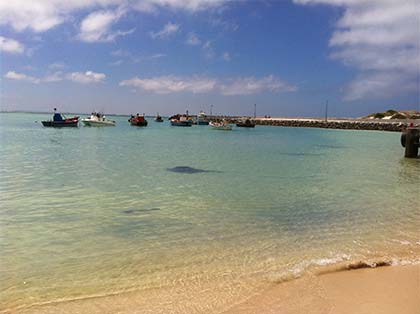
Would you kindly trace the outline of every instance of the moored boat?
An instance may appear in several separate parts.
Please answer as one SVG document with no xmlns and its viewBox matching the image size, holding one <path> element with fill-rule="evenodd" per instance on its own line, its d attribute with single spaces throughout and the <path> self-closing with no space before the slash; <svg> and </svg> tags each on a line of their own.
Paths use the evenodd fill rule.
<svg viewBox="0 0 420 314">
<path fill-rule="evenodd" d="M 163 118 L 158 114 L 160 113 L 158 113 L 155 118 L 155 122 L 164 122 Z"/>
<path fill-rule="evenodd" d="M 197 116 L 196 121 L 197 126 L 198 125 L 209 125 L 209 121 L 206 120 L 205 112 L 201 111 L 200 112 Z"/>
<path fill-rule="evenodd" d="M 58 113 L 56 108 L 54 108 L 54 115 L 52 120 L 41 121 L 43 126 L 46 127 L 78 127 L 78 122 L 79 118 L 78 116 L 70 117 L 72 118 L 67 118 L 62 115 Z"/>
<path fill-rule="evenodd" d="M 192 126 L 192 120 L 184 116 L 180 116 L 179 119 L 174 118 L 170 120 L 172 126 L 177 126 L 188 127 Z"/>
<path fill-rule="evenodd" d="M 220 130 L 231 131 L 232 129 L 232 127 L 224 121 L 220 122 L 215 122 L 211 121 L 209 124 L 212 128 L 212 129 L 216 130 Z"/>
<path fill-rule="evenodd" d="M 251 119 L 245 119 L 247 120 L 236 123 L 236 126 L 239 127 L 253 128 L 255 127 L 255 123 L 250 120 Z"/>
<path fill-rule="evenodd" d="M 93 112 L 89 118 L 86 118 L 81 120 L 84 125 L 87 126 L 115 126 L 116 122 L 115 121 L 106 119 L 106 118 L 103 114 L 99 113 Z"/>
<path fill-rule="evenodd" d="M 145 118 L 144 114 L 142 115 L 138 114 L 136 116 L 132 115 L 128 121 L 129 121 L 131 125 L 138 126 L 146 126 L 148 125 L 148 121 Z"/>
</svg>

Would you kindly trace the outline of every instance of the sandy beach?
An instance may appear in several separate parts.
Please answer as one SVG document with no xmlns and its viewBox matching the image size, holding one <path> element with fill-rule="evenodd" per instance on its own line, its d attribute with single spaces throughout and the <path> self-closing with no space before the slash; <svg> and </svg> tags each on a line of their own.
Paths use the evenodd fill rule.
<svg viewBox="0 0 420 314">
<path fill-rule="evenodd" d="M 321 314 L 333 313 L 348 314 L 420 314 L 420 265 L 408 266 L 395 266 L 349 270 L 317 275 L 308 275 L 296 280 L 276 284 L 235 304 L 220 304 L 213 309 L 194 307 L 194 300 L 188 299 L 186 295 L 181 296 L 167 295 L 168 291 L 133 292 L 124 294 L 63 302 L 40 306 L 11 313 L 203 313 L 248 314 L 254 313 Z M 175 299 L 182 303 L 174 303 Z"/>
<path fill-rule="evenodd" d="M 276 313 L 287 313 L 294 314 L 303 313 L 324 314 L 328 313 L 353 314 L 416 314 L 420 313 L 420 265 L 413 266 L 398 266 L 382 267 L 374 269 L 361 269 L 337 272 L 307 277 L 277 285 L 269 290 L 251 298 L 247 301 L 228 310 L 225 314 Z"/>
</svg>

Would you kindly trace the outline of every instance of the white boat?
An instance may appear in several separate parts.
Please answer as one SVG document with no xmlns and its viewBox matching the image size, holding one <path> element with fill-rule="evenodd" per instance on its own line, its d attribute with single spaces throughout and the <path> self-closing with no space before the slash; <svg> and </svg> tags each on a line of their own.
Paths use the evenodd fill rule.
<svg viewBox="0 0 420 314">
<path fill-rule="evenodd" d="M 210 122 L 209 125 L 213 128 L 211 129 L 219 130 L 223 130 L 228 131 L 232 130 L 232 127 L 230 125 L 223 121 L 224 122 Z"/>
<path fill-rule="evenodd" d="M 81 120 L 84 125 L 87 126 L 115 126 L 116 122 L 112 120 L 109 120 L 105 117 L 106 116 L 99 113 L 94 113 L 96 112 L 92 113 L 90 117 Z"/>
</svg>

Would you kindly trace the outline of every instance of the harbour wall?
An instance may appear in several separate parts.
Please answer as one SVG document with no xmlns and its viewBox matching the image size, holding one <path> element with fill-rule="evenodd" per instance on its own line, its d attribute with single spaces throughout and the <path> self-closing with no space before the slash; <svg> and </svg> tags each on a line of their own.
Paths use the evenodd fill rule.
<svg viewBox="0 0 420 314">
<path fill-rule="evenodd" d="M 353 119 L 327 119 L 329 120 L 322 119 L 288 118 L 255 118 L 249 119 L 257 125 L 293 127 L 311 127 L 315 128 L 338 129 L 365 130 L 372 130 L 385 131 L 400 132 L 406 128 L 411 123 L 418 125 L 420 124 L 420 120 L 387 120 L 389 121 L 379 120 Z M 242 117 L 229 117 L 213 116 L 208 118 L 213 121 L 221 120 L 223 119 L 230 123 L 234 124 L 245 119 Z"/>
</svg>

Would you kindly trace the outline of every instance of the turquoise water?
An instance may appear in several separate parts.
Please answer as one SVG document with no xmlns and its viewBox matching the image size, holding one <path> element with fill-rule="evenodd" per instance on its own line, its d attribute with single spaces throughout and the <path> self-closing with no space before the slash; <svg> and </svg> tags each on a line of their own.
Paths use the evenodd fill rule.
<svg viewBox="0 0 420 314">
<path fill-rule="evenodd" d="M 129 291 L 175 291 L 179 300 L 197 301 L 206 310 L 219 309 L 269 284 L 315 272 L 321 269 L 362 260 L 371 263 L 384 260 L 396 263 L 417 263 L 420 259 L 420 160 L 404 159 L 398 133 L 271 127 L 258 126 L 254 129 L 235 128 L 230 132 L 212 130 L 205 125 L 188 128 L 170 127 L 168 121 L 156 124 L 150 117 L 148 128 L 130 127 L 126 117 L 115 117 L 117 127 L 61 129 L 43 128 L 40 121 L 51 117 L 42 114 L 2 113 L 0 117 L 0 311 L 59 301 L 119 294 Z M 207 171 L 195 173 L 178 173 L 167 170 L 180 165 Z M 200 297 L 206 291 L 205 301 Z"/>
</svg>

